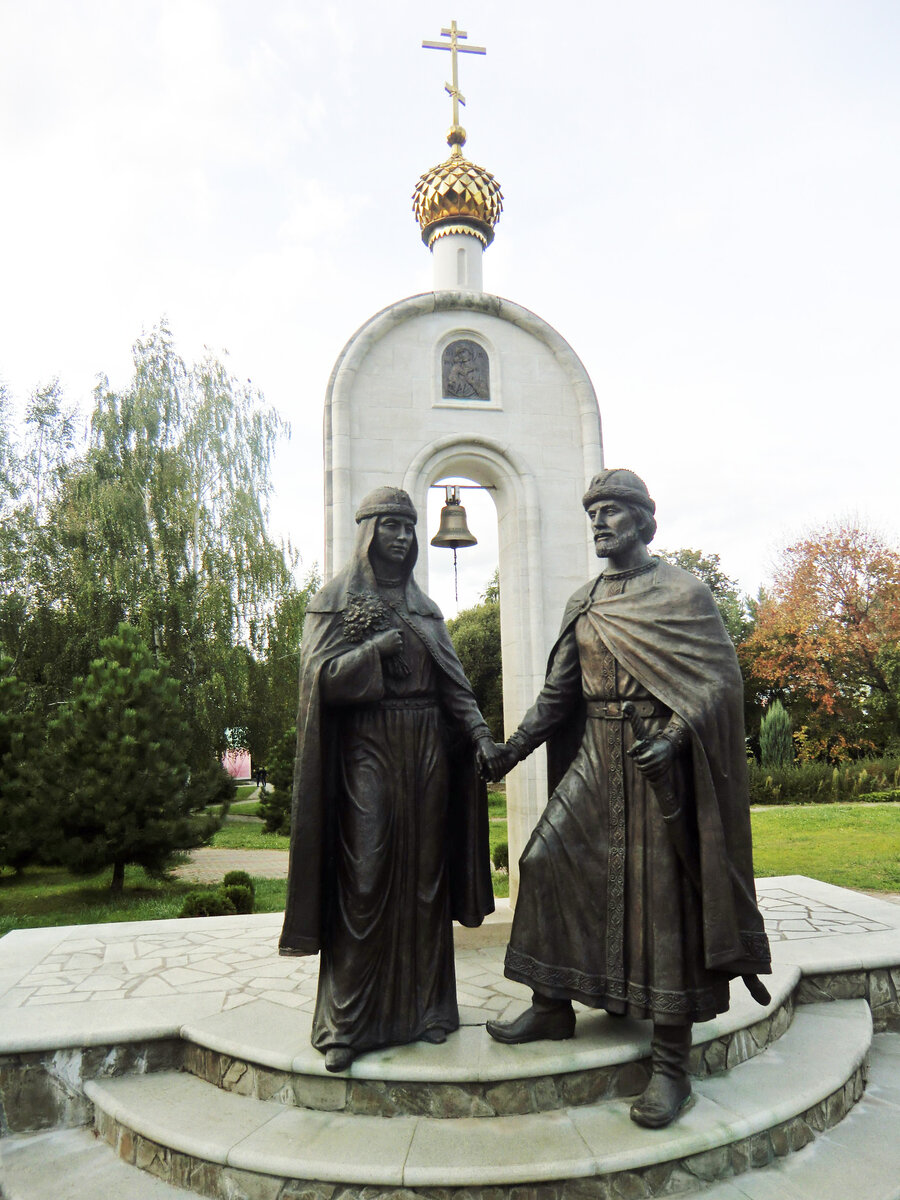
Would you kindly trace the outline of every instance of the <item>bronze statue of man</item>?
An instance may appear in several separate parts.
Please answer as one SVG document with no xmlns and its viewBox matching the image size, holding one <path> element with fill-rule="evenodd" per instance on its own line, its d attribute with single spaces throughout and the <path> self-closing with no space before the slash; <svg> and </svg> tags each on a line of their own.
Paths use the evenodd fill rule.
<svg viewBox="0 0 900 1200">
<path fill-rule="evenodd" d="M 619 1015 L 652 1020 L 652 1074 L 646 1090 L 631 1107 L 632 1120 L 649 1127 L 664 1127 L 687 1105 L 691 1091 L 687 1069 L 692 1023 L 710 1020 L 729 1007 L 729 979 L 742 975 L 758 998 L 767 994 L 754 975 L 771 971 L 767 937 L 755 898 L 744 739 L 741 677 L 734 650 L 708 587 L 690 574 L 649 554 L 648 545 L 656 532 L 655 507 L 644 482 L 630 470 L 605 470 L 593 479 L 583 501 L 605 569 L 570 598 L 540 695 L 503 750 L 502 764 L 491 767 L 494 778 L 547 741 L 551 797 L 520 859 L 520 886 L 505 964 L 506 975 L 533 988 L 533 1005 L 514 1021 L 487 1023 L 492 1038 L 509 1043 L 572 1037 L 576 1025 L 572 1000 Z"/>
</svg>

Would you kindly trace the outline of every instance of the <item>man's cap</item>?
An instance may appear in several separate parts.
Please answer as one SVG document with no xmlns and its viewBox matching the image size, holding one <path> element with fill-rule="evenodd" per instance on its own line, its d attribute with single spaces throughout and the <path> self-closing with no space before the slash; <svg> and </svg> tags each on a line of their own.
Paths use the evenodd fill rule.
<svg viewBox="0 0 900 1200">
<path fill-rule="evenodd" d="M 583 504 L 586 509 L 591 505 L 602 499 L 614 499 L 637 505 L 654 514 L 656 506 L 649 494 L 646 483 L 630 469 L 605 469 L 594 476 L 583 498 Z"/>
</svg>

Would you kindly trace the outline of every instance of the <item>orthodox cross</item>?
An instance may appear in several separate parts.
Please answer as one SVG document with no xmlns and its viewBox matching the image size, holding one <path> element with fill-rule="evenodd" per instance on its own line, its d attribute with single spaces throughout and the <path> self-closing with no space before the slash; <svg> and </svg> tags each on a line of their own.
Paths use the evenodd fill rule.
<svg viewBox="0 0 900 1200">
<path fill-rule="evenodd" d="M 452 83 L 445 83 L 445 91 L 451 96 L 453 104 L 453 126 L 459 126 L 459 104 L 465 105 L 465 98 L 459 90 L 458 77 L 458 53 L 485 54 L 487 50 L 483 47 L 459 45 L 459 39 L 466 39 L 468 35 L 463 31 L 458 30 L 456 21 L 452 19 L 450 29 L 441 29 L 441 36 L 449 38 L 449 42 L 422 41 L 423 48 L 429 48 L 441 50 L 449 50 L 451 54 L 451 67 Z"/>
</svg>

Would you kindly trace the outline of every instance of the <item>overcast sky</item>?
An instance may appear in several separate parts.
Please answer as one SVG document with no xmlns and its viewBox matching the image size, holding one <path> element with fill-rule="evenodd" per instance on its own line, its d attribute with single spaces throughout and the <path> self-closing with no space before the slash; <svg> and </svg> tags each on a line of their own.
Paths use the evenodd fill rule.
<svg viewBox="0 0 900 1200">
<path fill-rule="evenodd" d="M 410 196 L 418 175 L 447 156 L 449 56 L 420 48 L 454 18 L 488 54 L 460 58 L 468 154 L 499 178 L 506 206 L 484 265 L 485 288 L 534 310 L 565 336 L 586 365 L 599 397 L 607 465 L 627 465 L 643 474 L 659 506 L 659 546 L 712 550 L 747 592 L 767 581 L 778 549 L 810 527 L 855 514 L 897 541 L 900 431 L 900 7 L 895 0 L 647 0 L 540 3 L 339 0 L 0 0 L 0 375 L 19 400 L 55 374 L 86 413 L 96 373 L 126 383 L 133 339 L 166 315 L 184 357 L 227 348 L 233 373 L 252 380 L 292 424 L 294 437 L 279 450 L 275 520 L 311 564 L 322 559 L 321 406 L 331 366 L 344 343 L 371 314 L 400 298 L 431 289 L 431 262 L 411 213 Z M 462 602 L 474 600 L 493 568 L 490 536 L 460 557 Z M 446 612 L 455 608 L 446 578 L 433 589 Z"/>
</svg>

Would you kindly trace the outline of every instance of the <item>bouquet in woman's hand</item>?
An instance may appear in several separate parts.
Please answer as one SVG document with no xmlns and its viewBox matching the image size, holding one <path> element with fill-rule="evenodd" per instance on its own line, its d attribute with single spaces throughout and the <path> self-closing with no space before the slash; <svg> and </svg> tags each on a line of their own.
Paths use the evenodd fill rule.
<svg viewBox="0 0 900 1200">
<path fill-rule="evenodd" d="M 367 592 L 358 593 L 350 592 L 348 596 L 348 603 L 343 614 L 343 629 L 346 640 L 354 644 L 363 642 L 373 634 L 396 628 L 396 624 L 387 608 L 378 596 Z M 398 679 L 406 677 L 410 674 L 410 669 L 402 653 L 383 660 L 383 668 L 388 675 Z"/>
</svg>

